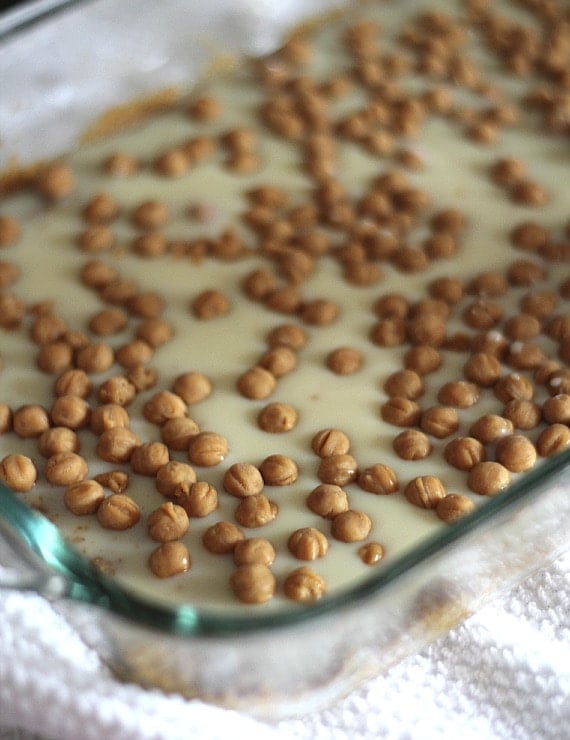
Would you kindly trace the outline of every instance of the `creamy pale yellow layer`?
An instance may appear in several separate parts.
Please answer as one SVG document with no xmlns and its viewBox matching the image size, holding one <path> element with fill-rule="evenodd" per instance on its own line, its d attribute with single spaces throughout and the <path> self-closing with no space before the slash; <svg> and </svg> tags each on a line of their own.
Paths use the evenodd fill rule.
<svg viewBox="0 0 570 740">
<path fill-rule="evenodd" d="M 211 125 L 196 124 L 182 111 L 169 112 L 142 127 L 99 144 L 81 148 L 69 155 L 79 186 L 64 203 L 46 208 L 32 195 L 20 195 L 7 201 L 1 212 L 19 217 L 23 225 L 23 239 L 5 256 L 19 265 L 23 274 L 13 290 L 28 303 L 55 299 L 55 311 L 81 330 L 90 316 L 103 307 L 95 293 L 80 284 L 77 275 L 89 256 L 79 250 L 75 240 L 83 225 L 78 214 L 82 205 L 97 192 L 106 191 L 119 201 L 125 213 L 113 226 L 120 247 L 101 257 L 145 289 L 161 292 L 168 301 L 164 317 L 175 327 L 175 337 L 157 352 L 151 364 L 160 370 L 158 387 L 141 395 L 129 410 L 133 428 L 144 441 L 159 440 L 159 430 L 141 419 L 141 405 L 156 389 L 169 388 L 176 375 L 193 369 L 207 374 L 214 386 L 211 397 L 188 410 L 202 430 L 218 431 L 229 439 L 230 454 L 218 468 L 196 469 L 199 478 L 209 480 L 220 492 L 220 509 L 204 519 L 193 519 L 185 538 L 193 562 L 190 572 L 172 579 L 157 579 L 147 570 L 147 557 L 156 545 L 146 534 L 145 516 L 165 500 L 154 489 L 154 481 L 132 474 L 129 492 L 140 504 L 144 514 L 136 527 L 118 534 L 101 529 L 94 516 L 75 517 L 63 507 L 61 489 L 51 488 L 42 479 L 24 499 L 45 509 L 65 534 L 88 557 L 102 557 L 111 564 L 119 581 L 140 593 L 168 602 L 188 601 L 216 609 L 243 608 L 230 594 L 227 581 L 233 568 L 231 556 L 212 556 L 200 545 L 203 531 L 217 520 L 231 519 L 238 500 L 224 493 L 220 478 L 232 462 L 259 463 L 270 453 L 291 455 L 301 469 L 297 483 L 286 487 L 266 487 L 264 493 L 280 507 L 275 522 L 245 535 L 268 537 L 278 550 L 273 570 L 279 583 L 289 571 L 302 564 L 287 552 L 286 537 L 298 527 L 315 526 L 329 535 L 329 554 L 310 565 L 325 578 L 332 593 L 374 573 L 356 555 L 360 543 L 344 544 L 330 537 L 330 524 L 309 511 L 304 502 L 317 483 L 318 459 L 309 447 L 313 433 L 330 425 L 346 431 L 361 469 L 380 461 L 395 468 L 403 486 L 416 475 L 439 474 L 449 492 L 466 492 L 466 476 L 443 461 L 444 441 L 434 440 L 434 452 L 423 461 L 404 462 L 392 450 L 392 439 L 399 430 L 381 421 L 380 406 L 387 398 L 382 386 L 389 374 L 400 368 L 405 347 L 385 350 L 370 343 L 367 334 L 375 319 L 370 305 L 382 293 L 401 292 L 413 301 L 426 297 L 426 286 L 439 275 L 466 278 L 484 270 L 502 270 L 522 255 L 509 245 L 507 235 L 514 224 L 533 217 L 556 231 L 568 216 L 568 144 L 563 138 L 545 137 L 531 119 L 503 132 L 499 143 L 489 148 L 467 140 L 457 125 L 435 117 L 424 124 L 418 137 L 399 143 L 417 152 L 425 162 L 424 170 L 407 174 L 412 184 L 431 194 L 430 213 L 449 206 L 463 210 L 468 222 L 457 259 L 435 261 L 425 273 L 405 274 L 383 263 L 383 282 L 368 288 L 350 286 L 341 277 L 339 263 L 322 258 L 301 290 L 307 298 L 328 298 L 338 302 L 341 317 L 328 328 L 306 327 L 310 342 L 300 351 L 298 369 L 280 380 L 270 400 L 288 402 L 299 410 L 299 423 L 292 433 L 276 435 L 259 430 L 255 415 L 266 402 L 243 399 L 235 389 L 236 380 L 265 350 L 265 333 L 288 319 L 244 298 L 239 284 L 260 262 L 253 257 L 230 263 L 207 259 L 201 264 L 170 256 L 148 260 L 129 253 L 129 243 L 136 233 L 126 215 L 135 205 L 152 198 L 167 201 L 172 216 L 163 231 L 170 239 L 219 234 L 226 227 L 238 228 L 247 242 L 253 238 L 239 220 L 247 205 L 245 193 L 256 185 L 275 183 L 292 194 L 292 202 L 302 202 L 312 186 L 300 169 L 300 149 L 259 129 L 262 167 L 252 175 L 238 175 L 221 167 L 219 159 L 195 168 L 179 179 L 158 177 L 149 167 L 127 180 L 105 177 L 100 164 L 113 151 L 133 152 L 142 160 L 151 160 L 166 147 L 195 135 L 218 133 L 240 125 L 253 125 L 262 93 L 245 71 L 237 71 L 234 77 L 214 81 L 208 91 L 223 101 L 223 117 Z M 387 554 L 379 569 L 444 526 L 433 512 L 411 506 L 401 491 L 391 496 L 374 496 L 352 484 L 346 487 L 351 507 L 366 512 L 374 522 L 369 540 L 382 543 Z M 36 348 L 21 330 L 2 333 L 0 351 L 6 365 L 0 377 L 2 399 L 15 409 L 28 402 L 51 406 L 53 378 L 35 369 Z M 538 211 L 517 205 L 487 177 L 489 165 L 501 156 L 518 157 L 528 164 L 529 174 L 548 189 L 550 201 Z M 353 143 L 339 143 L 339 172 L 351 196 L 363 194 L 372 177 L 393 166 L 392 160 L 375 157 Z M 338 21 L 317 32 L 310 72 L 325 79 L 346 68 L 349 57 L 337 40 Z M 393 39 L 407 19 L 433 3 L 395 2 L 371 6 L 368 12 L 381 21 L 384 39 Z M 189 312 L 190 300 L 205 288 L 219 288 L 231 301 L 231 312 L 220 320 L 200 321 Z M 466 354 L 445 352 L 441 370 L 427 377 L 422 408 L 434 404 L 437 391 L 446 380 L 461 379 Z M 362 351 L 365 365 L 353 376 L 336 376 L 324 366 L 328 351 L 347 344 Z M 496 62 L 469 37 L 463 52 L 478 59 L 507 97 L 520 94 L 526 83 L 495 70 Z M 489 411 L 501 412 L 502 404 L 487 390 L 473 409 L 460 411 L 463 435 L 473 419 Z M 35 442 L 0 436 L 0 457 L 15 450 L 29 455 L 43 467 Z M 95 436 L 81 431 L 82 453 L 89 462 L 90 477 L 111 467 L 94 456 Z M 217 215 L 212 224 L 198 224 L 187 217 L 188 205 L 202 202 L 215 207 Z M 352 109 L 362 93 L 357 91 L 334 105 L 334 112 Z M 407 90 L 422 90 L 426 82 L 413 75 L 402 83 Z M 556 289 L 565 266 L 550 269 L 549 284 Z M 506 303 L 514 313 L 524 289 L 514 290 Z M 272 609 L 285 603 L 280 594 L 258 610 Z M 416 231 L 410 241 L 417 244 L 428 234 L 424 226 Z M 119 347 L 130 335 L 128 331 L 109 340 Z M 451 89 L 459 100 L 472 100 L 465 91 Z M 458 6 L 451 2 L 437 4 L 442 10 Z M 450 329 L 465 328 L 454 319 Z M 183 452 L 172 456 L 185 461 Z"/>
</svg>

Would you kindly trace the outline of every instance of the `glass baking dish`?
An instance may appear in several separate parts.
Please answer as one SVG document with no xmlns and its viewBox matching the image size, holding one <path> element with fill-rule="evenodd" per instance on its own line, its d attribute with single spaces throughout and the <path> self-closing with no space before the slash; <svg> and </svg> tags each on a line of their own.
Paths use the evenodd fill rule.
<svg viewBox="0 0 570 740">
<path fill-rule="evenodd" d="M 477 610 L 484 602 L 558 556 L 569 547 L 570 499 L 570 451 L 546 461 L 461 521 L 423 542 L 362 583 L 307 607 L 262 615 L 209 613 L 188 603 L 172 607 L 140 598 L 98 570 L 66 542 L 52 523 L 23 504 L 16 495 L 0 485 L 0 586 L 34 590 L 49 598 L 120 677 L 274 719 L 321 707 L 415 651 Z M 334 6 L 329 2 L 270 4 L 236 3 L 139 2 L 135 19 L 127 5 L 117 0 L 62 2 L 40 1 L 0 18 L 0 77 L 4 82 L 0 107 L 0 171 L 14 162 L 25 165 L 70 149 L 93 120 L 113 106 L 166 89 L 184 87 L 199 77 L 215 55 L 231 53 L 263 53 L 272 50 L 283 32 L 307 16 Z M 90 40 L 95 32 L 104 40 L 95 69 L 90 62 Z"/>
</svg>

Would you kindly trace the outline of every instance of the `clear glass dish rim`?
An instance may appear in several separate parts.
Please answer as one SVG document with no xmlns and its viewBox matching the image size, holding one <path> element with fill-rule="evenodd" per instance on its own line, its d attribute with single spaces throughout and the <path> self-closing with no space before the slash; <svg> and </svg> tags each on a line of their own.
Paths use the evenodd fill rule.
<svg viewBox="0 0 570 740">
<path fill-rule="evenodd" d="M 23 4 L 8 9 L 0 13 L 0 43 L 8 40 L 19 33 L 66 10 L 96 1 L 97 0 L 29 0 Z"/>
<path fill-rule="evenodd" d="M 536 497 L 538 486 L 543 487 L 570 466 L 570 449 L 544 461 L 512 484 L 508 490 L 482 503 L 474 512 L 418 544 L 377 573 L 347 589 L 306 606 L 294 605 L 286 609 L 264 614 L 215 613 L 193 605 L 189 602 L 178 605 L 162 605 L 132 593 L 111 578 L 99 572 L 86 557 L 80 554 L 67 542 L 53 523 L 29 507 L 14 493 L 0 483 L 0 513 L 20 538 L 51 570 L 64 578 L 68 586 L 66 596 L 74 600 L 94 604 L 138 624 L 186 637 L 220 637 L 285 627 L 357 607 L 363 601 L 378 597 L 401 578 L 411 573 L 414 568 L 465 538 L 499 522 L 501 516 L 520 509 L 530 497 Z"/>
<path fill-rule="evenodd" d="M 420 543 L 375 574 L 348 589 L 329 596 L 313 604 L 260 615 L 231 613 L 227 615 L 210 612 L 188 603 L 173 606 L 161 605 L 131 593 L 111 578 L 101 573 L 66 541 L 54 524 L 22 502 L 18 496 L 0 483 L 0 516 L 10 525 L 16 534 L 43 563 L 66 580 L 68 587 L 66 594 L 72 600 L 94 604 L 141 625 L 188 637 L 218 637 L 248 633 L 294 625 L 356 606 L 363 601 L 379 595 L 426 560 L 499 520 L 500 516 L 523 505 L 528 498 L 536 494 L 537 485 L 543 486 L 570 465 L 570 449 L 542 462 L 537 468 L 525 474 L 501 494 L 484 502 L 471 514 Z M 0 44 L 33 26 L 64 11 L 90 4 L 97 0 L 34 0 L 26 5 L 9 10 L 0 15 Z"/>
</svg>

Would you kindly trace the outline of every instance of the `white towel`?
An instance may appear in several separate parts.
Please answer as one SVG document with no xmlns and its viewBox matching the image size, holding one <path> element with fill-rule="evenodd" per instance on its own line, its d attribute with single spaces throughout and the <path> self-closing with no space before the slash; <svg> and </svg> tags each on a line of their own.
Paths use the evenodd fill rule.
<svg viewBox="0 0 570 740">
<path fill-rule="evenodd" d="M 257 739 L 304 738 L 333 740 L 457 738 L 498 738 L 506 740 L 568 740 L 570 736 L 570 553 L 491 604 L 419 654 L 403 661 L 385 674 L 369 682 L 329 709 L 296 719 L 280 721 L 271 726 L 237 713 L 119 682 L 47 601 L 33 594 L 0 592 L 0 738 L 24 738 L 30 733 L 59 740 L 94 739 L 142 740 L 215 739 L 250 736 Z"/>
</svg>

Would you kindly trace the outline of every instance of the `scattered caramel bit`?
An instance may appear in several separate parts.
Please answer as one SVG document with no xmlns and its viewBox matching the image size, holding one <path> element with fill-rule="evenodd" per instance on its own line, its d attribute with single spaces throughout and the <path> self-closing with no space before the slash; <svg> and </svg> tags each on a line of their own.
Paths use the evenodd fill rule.
<svg viewBox="0 0 570 740">
<path fill-rule="evenodd" d="M 377 463 L 361 471 L 358 477 L 358 484 L 364 490 L 375 494 L 386 495 L 396 492 L 399 488 L 399 480 L 394 470 L 385 464 Z"/>
<path fill-rule="evenodd" d="M 458 437 L 448 442 L 444 449 L 444 458 L 450 465 L 460 470 L 469 471 L 478 463 L 486 460 L 486 453 L 485 448 L 482 442 L 474 437 Z"/>
<path fill-rule="evenodd" d="M 157 200 L 148 200 L 142 202 L 133 210 L 131 218 L 134 224 L 139 227 L 145 229 L 155 229 L 164 225 L 167 221 L 169 217 L 169 210 L 166 204 Z"/>
<path fill-rule="evenodd" d="M 355 459 L 352 455 L 347 453 L 343 454 L 333 454 L 322 458 L 318 468 L 317 474 L 321 482 L 343 486 L 354 481 L 358 476 L 358 465 Z"/>
<path fill-rule="evenodd" d="M 177 503 L 183 507 L 189 517 L 198 518 L 206 517 L 218 508 L 219 504 L 218 492 L 208 481 L 198 480 L 189 484 L 185 483 L 177 487 L 173 493 L 173 496 Z"/>
<path fill-rule="evenodd" d="M 540 434 L 536 442 L 536 447 L 538 454 L 544 457 L 549 457 L 570 448 L 570 430 L 566 424 L 556 422 L 546 427 Z"/>
<path fill-rule="evenodd" d="M 339 429 L 333 428 L 326 428 L 316 433 L 313 437 L 311 443 L 311 448 L 319 457 L 324 458 L 333 455 L 342 455 L 348 453 L 350 446 L 350 441 L 347 435 Z"/>
<path fill-rule="evenodd" d="M 241 395 L 250 399 L 261 400 L 267 398 L 274 390 L 276 386 L 276 380 L 272 373 L 260 366 L 255 366 L 242 374 L 237 382 L 237 388 Z"/>
<path fill-rule="evenodd" d="M 311 511 L 327 519 L 331 519 L 348 510 L 348 500 L 346 492 L 340 486 L 332 484 L 320 484 L 312 490 L 307 499 L 307 505 Z"/>
<path fill-rule="evenodd" d="M 212 384 L 209 378 L 202 373 L 195 371 L 190 371 L 177 376 L 174 381 L 172 388 L 173 392 L 182 398 L 183 401 L 188 405 L 199 402 L 207 398 L 211 394 L 212 388 Z"/>
<path fill-rule="evenodd" d="M 234 512 L 234 518 L 240 525 L 250 528 L 257 528 L 267 524 L 275 519 L 278 513 L 278 507 L 276 503 L 268 499 L 265 495 L 260 493 L 246 496 L 241 499 Z"/>
<path fill-rule="evenodd" d="M 422 412 L 420 420 L 420 426 L 423 432 L 439 439 L 442 439 L 451 435 L 456 432 L 459 427 L 460 421 L 458 413 L 454 407 L 448 406 L 433 406 Z"/>
<path fill-rule="evenodd" d="M 298 468 L 294 460 L 282 454 L 272 454 L 265 458 L 259 466 L 259 470 L 266 485 L 275 486 L 283 486 L 292 484 L 296 481 L 299 473 Z"/>
<path fill-rule="evenodd" d="M 131 528 L 139 521 L 141 514 L 138 504 L 129 496 L 125 494 L 113 494 L 101 502 L 97 510 L 97 518 L 101 526 L 106 529 L 117 530 L 121 531 Z"/>
<path fill-rule="evenodd" d="M 137 173 L 139 166 L 135 157 L 127 153 L 122 152 L 118 152 L 109 156 L 104 163 L 104 170 L 110 175 L 116 177 L 129 177 Z"/>
<path fill-rule="evenodd" d="M 537 427 L 542 419 L 542 409 L 538 404 L 530 400 L 520 399 L 511 399 L 505 406 L 503 412 L 503 416 L 510 421 L 511 421 L 515 429 L 528 431 Z"/>
<path fill-rule="evenodd" d="M 222 108 L 220 102 L 215 98 L 207 95 L 194 99 L 189 106 L 189 113 L 192 118 L 200 122 L 210 122 L 219 118 L 222 112 Z"/>
<path fill-rule="evenodd" d="M 188 452 L 190 462 L 202 467 L 211 467 L 217 465 L 223 461 L 228 454 L 229 448 L 227 440 L 221 435 L 217 433 L 204 431 L 199 433 L 192 438 Z"/>
<path fill-rule="evenodd" d="M 328 368 L 338 375 L 350 375 L 355 373 L 361 368 L 363 361 L 362 354 L 357 349 L 350 347 L 341 347 L 331 351 L 326 358 L 326 364 Z"/>
<path fill-rule="evenodd" d="M 331 533 L 334 538 L 343 542 L 358 542 L 367 538 L 371 531 L 372 527 L 372 522 L 369 516 L 363 512 L 349 509 L 336 515 L 332 520 L 331 529 Z"/>
<path fill-rule="evenodd" d="M 128 473 L 118 470 L 98 474 L 93 479 L 102 485 L 102 486 L 107 488 L 113 493 L 123 493 L 127 490 L 129 483 L 129 477 Z"/>
<path fill-rule="evenodd" d="M 226 521 L 219 521 L 206 529 L 203 535 L 202 542 L 205 548 L 211 553 L 220 554 L 232 553 L 236 547 L 237 543 L 245 539 L 243 532 L 233 523 Z"/>
<path fill-rule="evenodd" d="M 104 403 L 94 409 L 91 415 L 90 422 L 91 430 L 96 434 L 100 435 L 106 430 L 115 427 L 128 427 L 130 423 L 130 419 L 127 410 L 120 404 L 112 402 L 110 403 Z"/>
<path fill-rule="evenodd" d="M 288 548 L 292 555 L 297 558 L 302 560 L 311 561 L 325 556 L 328 551 L 329 544 L 325 535 L 314 527 L 306 527 L 294 531 L 289 537 L 287 543 Z"/>
<path fill-rule="evenodd" d="M 263 407 L 256 418 L 259 426 L 262 430 L 271 433 L 278 434 L 291 431 L 297 425 L 298 414 L 297 410 L 289 404 L 280 402 L 274 402 Z"/>
<path fill-rule="evenodd" d="M 103 486 L 95 480 L 84 480 L 67 487 L 64 493 L 64 503 L 71 512 L 77 515 L 81 515 L 94 514 L 105 497 Z"/>
<path fill-rule="evenodd" d="M 421 416 L 421 410 L 419 404 L 415 401 L 401 397 L 393 397 L 381 406 L 381 415 L 383 420 L 396 426 L 403 427 L 409 427 L 417 425 Z"/>
<path fill-rule="evenodd" d="M 267 342 L 270 347 L 282 345 L 290 347 L 294 350 L 298 350 L 305 346 L 307 339 L 306 331 L 303 328 L 293 324 L 283 324 L 275 327 L 270 331 L 267 337 Z"/>
<path fill-rule="evenodd" d="M 75 452 L 67 451 L 52 454 L 47 460 L 44 469 L 44 474 L 49 483 L 55 486 L 68 486 L 81 481 L 87 477 L 88 469 L 87 463 L 84 458 Z"/>
<path fill-rule="evenodd" d="M 6 216 L 0 216 L 0 248 L 12 247 L 19 239 L 21 234 L 21 230 L 19 222 L 15 218 Z"/>
<path fill-rule="evenodd" d="M 150 513 L 147 519 L 147 528 L 150 538 L 159 542 L 168 542 L 180 539 L 189 530 L 189 521 L 188 516 L 183 507 L 170 501 L 168 501 Z"/>
<path fill-rule="evenodd" d="M 566 393 L 561 393 L 553 396 L 545 401 L 542 408 L 543 412 L 543 417 L 546 422 L 550 424 L 555 424 L 560 423 L 570 425 L 570 394 Z"/>
<path fill-rule="evenodd" d="M 155 477 L 160 469 L 169 462 L 169 451 L 166 445 L 160 442 L 145 442 L 135 448 L 130 458 L 130 462 L 133 472 L 147 476 Z"/>
<path fill-rule="evenodd" d="M 269 567 L 262 563 L 248 563 L 239 566 L 230 576 L 230 587 L 237 598 L 244 603 L 253 604 L 263 603 L 271 599 L 274 594 L 276 587 L 276 580 Z"/>
<path fill-rule="evenodd" d="M 384 383 L 383 387 L 387 394 L 392 397 L 396 396 L 416 401 L 424 392 L 424 384 L 420 374 L 411 369 L 404 369 L 391 374 Z"/>
<path fill-rule="evenodd" d="M 261 493 L 264 483 L 262 476 L 258 468 L 250 463 L 234 463 L 228 469 L 224 475 L 223 480 L 223 485 L 225 490 L 232 495 L 242 498 L 252 496 Z"/>
<path fill-rule="evenodd" d="M 435 508 L 435 512 L 440 519 L 447 523 L 452 523 L 475 511 L 475 505 L 471 499 L 467 496 L 462 494 L 452 494 L 447 495 L 439 501 Z"/>
<path fill-rule="evenodd" d="M 48 412 L 41 406 L 37 404 L 27 404 L 20 407 L 13 412 L 12 425 L 13 431 L 22 439 L 34 438 L 39 437 L 50 427 L 50 420 Z"/>
<path fill-rule="evenodd" d="M 358 550 L 358 554 L 363 563 L 370 566 L 375 565 L 383 559 L 385 554 L 385 549 L 380 543 L 374 542 L 363 544 Z"/>
<path fill-rule="evenodd" d="M 215 290 L 205 290 L 193 299 L 191 306 L 193 314 L 199 319 L 204 320 L 208 320 L 218 318 L 227 314 L 230 309 L 230 305 L 229 301 L 225 295 L 219 291 Z"/>
<path fill-rule="evenodd" d="M 544 188 L 533 180 L 521 180 L 514 184 L 511 190 L 511 197 L 515 202 L 525 206 L 538 207 L 544 205 L 548 200 L 548 195 Z"/>
<path fill-rule="evenodd" d="M 143 407 L 143 416 L 150 422 L 160 426 L 170 419 L 186 416 L 187 406 L 183 399 L 175 393 L 170 391 L 159 391 L 146 401 Z"/>
<path fill-rule="evenodd" d="M 49 201 L 58 201 L 68 196 L 75 188 L 75 178 L 71 169 L 68 165 L 59 163 L 50 165 L 40 172 L 37 179 L 37 187 L 39 192 Z"/>
<path fill-rule="evenodd" d="M 404 490 L 404 494 L 410 503 L 420 507 L 428 509 L 435 508 L 440 500 L 446 496 L 446 491 L 442 482 L 437 476 L 420 476 L 415 478 L 407 484 Z"/>
<path fill-rule="evenodd" d="M 395 437 L 392 444 L 395 452 L 402 460 L 417 460 L 426 458 L 431 452 L 432 446 L 426 434 L 418 430 L 410 429 L 402 432 Z"/>
<path fill-rule="evenodd" d="M 191 567 L 191 559 L 187 548 L 182 542 L 172 541 L 168 541 L 163 543 L 152 551 L 149 557 L 148 562 L 149 568 L 155 576 L 162 578 L 168 578 L 188 571 Z"/>
<path fill-rule="evenodd" d="M 420 344 L 412 347 L 407 350 L 404 356 L 403 361 L 405 368 L 412 370 L 421 376 L 426 375 L 435 371 L 442 365 L 442 359 L 440 353 L 436 348 L 429 345 Z"/>
<path fill-rule="evenodd" d="M 254 537 L 238 541 L 234 549 L 233 554 L 234 563 L 238 566 L 249 564 L 260 564 L 270 567 L 273 563 L 276 556 L 275 549 L 269 540 L 259 537 Z"/>
<path fill-rule="evenodd" d="M 20 493 L 24 493 L 32 489 L 36 482 L 38 476 L 38 472 L 31 458 L 21 454 L 9 454 L 2 459 L 0 463 L 0 480 L 9 488 Z"/>
<path fill-rule="evenodd" d="M 474 465 L 469 473 L 468 480 L 468 487 L 474 492 L 483 495 L 495 495 L 507 488 L 511 481 L 511 477 L 507 468 L 499 462 L 489 461 L 483 461 Z"/>
<path fill-rule="evenodd" d="M 512 434 L 502 438 L 497 442 L 496 449 L 496 459 L 508 470 L 516 473 L 525 471 L 531 469 L 535 464 L 537 455 L 535 447 L 527 437 L 520 434 Z"/>
<path fill-rule="evenodd" d="M 103 431 L 98 440 L 95 451 L 97 456 L 104 461 L 115 464 L 118 463 L 125 463 L 129 461 L 135 449 L 140 445 L 141 441 L 139 437 L 128 428 L 118 426 L 107 429 Z"/>
<path fill-rule="evenodd" d="M 107 192 L 102 192 L 93 196 L 84 206 L 82 210 L 82 215 L 84 220 L 91 223 L 106 223 L 113 220 L 118 216 L 120 209 L 118 202 Z"/>
<path fill-rule="evenodd" d="M 322 598 L 326 591 L 326 584 L 325 579 L 307 566 L 302 566 L 289 573 L 285 579 L 283 585 L 283 591 L 285 596 L 292 600 L 304 603 L 309 603 Z"/>
</svg>

